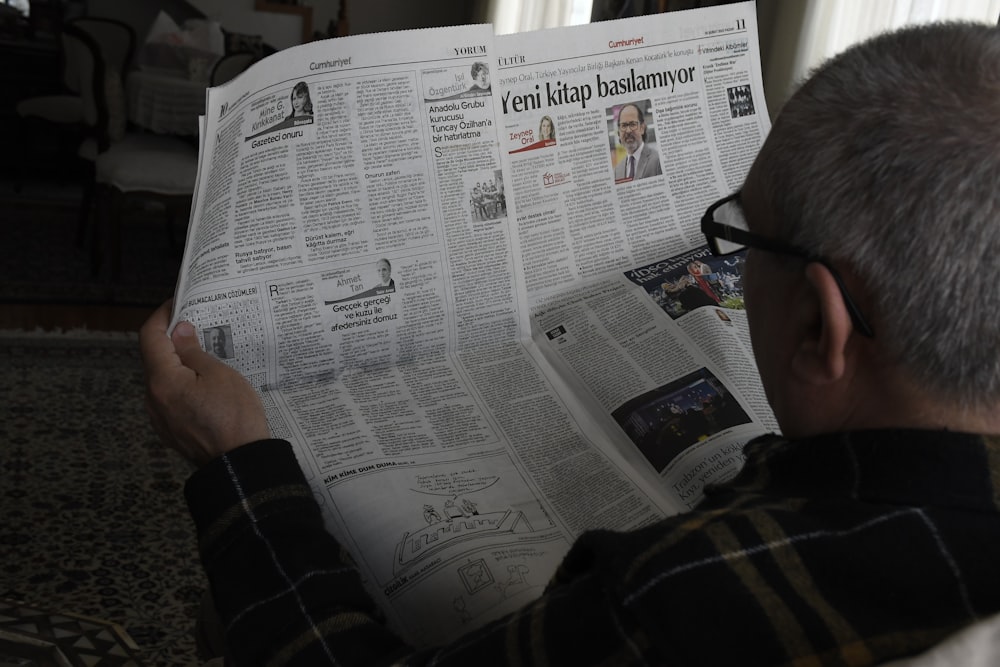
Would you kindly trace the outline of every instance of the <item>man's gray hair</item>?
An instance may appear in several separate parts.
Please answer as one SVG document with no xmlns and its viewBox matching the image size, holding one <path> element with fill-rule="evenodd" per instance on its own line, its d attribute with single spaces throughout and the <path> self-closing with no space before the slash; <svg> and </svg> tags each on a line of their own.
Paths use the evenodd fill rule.
<svg viewBox="0 0 1000 667">
<path fill-rule="evenodd" d="M 777 119 L 759 168 L 764 176 L 781 237 L 849 268 L 862 280 L 875 311 L 876 340 L 916 383 L 941 393 L 944 401 L 979 405 L 1000 399 L 1000 29 L 980 24 L 944 23 L 909 28 L 882 35 L 853 47 L 819 67 L 789 101 Z"/>
</svg>

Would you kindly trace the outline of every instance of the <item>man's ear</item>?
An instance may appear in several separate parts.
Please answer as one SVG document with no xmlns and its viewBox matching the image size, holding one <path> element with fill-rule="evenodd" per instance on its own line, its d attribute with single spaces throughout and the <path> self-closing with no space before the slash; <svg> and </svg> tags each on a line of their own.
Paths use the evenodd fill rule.
<svg viewBox="0 0 1000 667">
<path fill-rule="evenodd" d="M 815 321 L 805 328 L 792 357 L 792 370 L 802 380 L 810 384 L 826 384 L 835 382 L 842 378 L 847 368 L 848 342 L 854 327 L 836 280 L 828 267 L 818 262 L 811 262 L 806 266 L 805 273 L 806 283 L 804 287 L 807 293 L 802 297 L 814 300 L 812 314 Z"/>
</svg>

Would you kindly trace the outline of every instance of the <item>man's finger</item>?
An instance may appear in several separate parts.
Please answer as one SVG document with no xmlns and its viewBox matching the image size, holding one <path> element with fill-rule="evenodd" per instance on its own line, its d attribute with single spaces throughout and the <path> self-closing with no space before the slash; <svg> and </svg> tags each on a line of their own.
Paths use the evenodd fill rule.
<svg viewBox="0 0 1000 667">
<path fill-rule="evenodd" d="M 167 333 L 169 325 L 172 300 L 167 300 L 150 316 L 140 329 L 140 352 L 148 374 L 162 369 L 178 365 L 179 361 L 174 350 L 174 346 Z"/>
<path fill-rule="evenodd" d="M 195 328 L 189 322 L 181 321 L 175 328 L 172 334 L 172 340 L 182 364 L 195 371 L 199 375 L 204 375 L 212 370 L 220 364 L 225 365 L 213 356 L 202 349 Z"/>
</svg>

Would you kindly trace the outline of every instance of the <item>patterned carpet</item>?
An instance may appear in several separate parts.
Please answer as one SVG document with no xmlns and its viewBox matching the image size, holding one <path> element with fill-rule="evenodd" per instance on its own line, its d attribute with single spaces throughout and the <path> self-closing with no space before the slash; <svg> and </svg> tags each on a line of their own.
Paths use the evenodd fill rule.
<svg viewBox="0 0 1000 667">
<path fill-rule="evenodd" d="M 198 664 L 192 633 L 205 583 L 198 561 L 193 528 L 183 500 L 182 485 L 190 471 L 187 463 L 161 445 L 149 426 L 143 404 L 142 377 L 136 338 L 130 334 L 31 334 L 0 331 L 0 518 L 0 597 L 42 609 L 97 618 L 120 625 L 136 643 L 143 664 L 167 667 Z"/>
<path fill-rule="evenodd" d="M 0 600 L 0 667 L 46 667 L 50 665 L 78 664 L 105 667 L 135 667 L 138 663 L 135 643 L 117 625 L 82 616 L 48 612 Z"/>
<path fill-rule="evenodd" d="M 0 181 L 0 303 L 47 303 L 156 306 L 172 295 L 180 262 L 179 254 L 170 250 L 164 209 L 140 200 L 131 200 L 123 216 L 121 276 L 116 280 L 111 280 L 107 260 L 97 277 L 92 275 L 89 245 L 78 247 L 76 241 L 81 191 L 79 186 L 40 183 L 17 185 Z M 183 229 L 174 231 L 178 246 L 183 245 Z"/>
</svg>

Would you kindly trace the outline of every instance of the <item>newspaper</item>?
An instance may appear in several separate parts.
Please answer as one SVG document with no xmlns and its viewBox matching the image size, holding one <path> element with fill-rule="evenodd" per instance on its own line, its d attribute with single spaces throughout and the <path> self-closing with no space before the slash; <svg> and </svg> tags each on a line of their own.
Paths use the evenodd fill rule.
<svg viewBox="0 0 1000 667">
<path fill-rule="evenodd" d="M 273 435 L 289 440 L 324 512 L 328 529 L 353 555 L 370 590 L 395 630 L 417 646 L 448 641 L 537 597 L 575 538 L 588 528 L 635 529 L 695 506 L 705 486 L 736 474 L 746 440 L 776 427 L 757 378 L 742 305 L 739 259 L 715 259 L 704 246 L 697 224 L 706 205 L 738 187 L 768 129 L 761 82 L 754 3 L 498 37 L 485 25 L 355 36 L 312 43 L 274 54 L 224 86 L 208 91 L 194 206 L 176 294 L 174 320 L 189 319 L 202 332 L 205 348 L 246 376 L 261 395 Z M 631 166 L 624 157 L 645 133 L 644 145 Z"/>
</svg>

